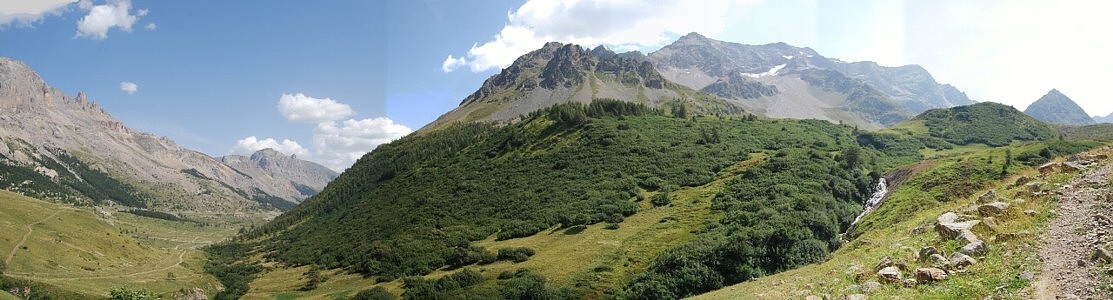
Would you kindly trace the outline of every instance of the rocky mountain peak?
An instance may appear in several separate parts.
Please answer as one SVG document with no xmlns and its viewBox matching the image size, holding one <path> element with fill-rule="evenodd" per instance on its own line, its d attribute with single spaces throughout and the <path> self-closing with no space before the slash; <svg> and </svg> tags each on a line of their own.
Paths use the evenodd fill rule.
<svg viewBox="0 0 1113 300">
<path fill-rule="evenodd" d="M 1069 125 L 1083 125 L 1094 124 L 1095 122 L 1088 114 L 1071 99 L 1056 89 L 1052 89 L 1029 106 L 1024 112 L 1025 113 L 1035 118 L 1045 122 Z"/>
</svg>

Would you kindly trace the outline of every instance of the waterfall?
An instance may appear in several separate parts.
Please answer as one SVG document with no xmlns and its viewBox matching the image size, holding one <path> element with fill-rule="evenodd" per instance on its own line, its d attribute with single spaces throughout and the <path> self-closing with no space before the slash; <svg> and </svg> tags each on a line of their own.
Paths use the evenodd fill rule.
<svg viewBox="0 0 1113 300">
<path fill-rule="evenodd" d="M 861 218 L 875 209 L 882 204 L 883 200 L 887 194 L 887 186 L 885 178 L 880 178 L 878 181 L 875 192 L 872 195 L 865 203 L 865 207 L 862 213 L 858 215 L 852 223 L 852 225 L 857 223 Z"/>
</svg>

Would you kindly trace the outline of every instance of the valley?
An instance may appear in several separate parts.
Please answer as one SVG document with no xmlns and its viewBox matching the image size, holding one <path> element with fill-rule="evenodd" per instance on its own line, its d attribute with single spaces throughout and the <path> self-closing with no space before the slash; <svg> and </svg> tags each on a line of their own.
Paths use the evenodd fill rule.
<svg viewBox="0 0 1113 300">
<path fill-rule="evenodd" d="M 7 192 L 2 192 L 0 204 L 3 226 L 0 247 L 4 249 L 3 278 L 0 282 L 6 289 L 27 286 L 52 298 L 98 298 L 112 288 L 144 289 L 167 297 L 195 288 L 211 289 L 218 285 L 212 276 L 204 273 L 205 253 L 199 249 L 206 245 L 218 242 L 235 234 L 242 225 L 263 220 L 262 216 L 247 217 L 237 221 L 230 219 L 222 224 L 162 220 L 128 213 L 129 208 L 97 207 L 78 208 L 50 203 Z"/>
</svg>

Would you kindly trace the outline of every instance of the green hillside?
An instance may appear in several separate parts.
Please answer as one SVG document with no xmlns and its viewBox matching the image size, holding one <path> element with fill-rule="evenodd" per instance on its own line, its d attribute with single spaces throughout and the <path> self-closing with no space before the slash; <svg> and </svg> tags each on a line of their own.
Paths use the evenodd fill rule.
<svg viewBox="0 0 1113 300">
<path fill-rule="evenodd" d="M 317 196 L 267 224 L 240 236 L 236 242 L 210 248 L 212 272 L 230 288 L 221 296 L 274 297 L 336 297 L 374 289 L 410 299 L 469 298 L 675 298 L 696 295 L 831 259 L 831 253 L 846 248 L 842 239 L 876 234 L 905 215 L 922 213 L 958 197 L 967 197 L 1002 177 L 1058 156 L 1082 151 L 1096 144 L 1057 140 L 1024 142 L 1052 137 L 1048 126 L 997 104 L 982 104 L 929 113 L 894 130 L 867 132 L 818 120 L 778 120 L 747 116 L 684 116 L 625 102 L 598 100 L 589 105 L 565 104 L 538 111 L 521 121 L 500 127 L 479 123 L 459 124 L 385 144 L 364 157 Z M 842 238 L 878 179 L 883 175 L 915 183 L 895 192 L 908 198 L 861 222 L 852 234 Z M 1004 150 L 961 145 L 973 142 L 1016 145 L 1004 159 Z M 943 134 L 989 122 L 1003 129 Z M 1014 134 L 1005 128 L 1029 128 L 1033 135 Z M 926 152 L 937 160 L 921 162 Z"/>
<path fill-rule="evenodd" d="M 883 167 L 918 160 L 918 154 L 897 158 L 857 144 L 853 128 L 814 120 L 771 120 L 752 117 L 678 117 L 639 105 L 612 101 L 595 101 L 590 105 L 566 104 L 539 111 L 520 123 L 498 128 L 482 124 L 459 125 L 383 145 L 359 161 L 320 194 L 244 237 L 269 259 L 289 267 L 313 264 L 329 269 L 342 269 L 388 282 L 410 275 L 422 275 L 446 268 L 487 265 L 505 259 L 496 248 L 479 246 L 481 240 L 506 241 L 556 230 L 572 233 L 594 226 L 623 229 L 626 220 L 659 207 L 670 207 L 686 201 L 702 201 L 713 217 L 694 223 L 695 234 L 685 240 L 656 240 L 666 246 L 664 254 L 637 258 L 636 267 L 603 287 L 556 285 L 549 292 L 573 296 L 628 293 L 664 297 L 687 295 L 817 261 L 840 245 L 836 235 L 847 228 Z M 696 265 L 711 282 L 662 281 L 678 272 L 669 266 L 678 261 Z M 632 263 L 616 262 L 621 265 L 581 266 L 614 270 Z M 699 188 L 707 198 L 686 196 Z M 751 159 L 765 156 L 756 166 Z M 661 286 L 672 293 L 659 294 Z M 548 249 L 529 249 L 540 254 Z"/>
<path fill-rule="evenodd" d="M 935 109 L 924 112 L 908 123 L 925 126 L 930 136 L 941 138 L 951 143 L 962 145 L 977 143 L 992 146 L 1004 146 L 1015 140 L 1026 141 L 1046 140 L 1055 137 L 1055 133 L 1051 126 L 1027 115 L 1010 106 L 989 102 L 944 109 Z"/>
</svg>

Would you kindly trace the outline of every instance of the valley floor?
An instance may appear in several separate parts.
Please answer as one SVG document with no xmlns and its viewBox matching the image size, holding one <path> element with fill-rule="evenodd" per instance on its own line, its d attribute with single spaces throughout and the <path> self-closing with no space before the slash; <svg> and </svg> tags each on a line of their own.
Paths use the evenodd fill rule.
<svg viewBox="0 0 1113 300">
<path fill-rule="evenodd" d="M 143 289 L 165 296 L 198 289 L 207 294 L 214 294 L 220 287 L 219 283 L 202 269 L 207 258 L 199 248 L 234 235 L 239 227 L 230 224 L 216 225 L 194 222 L 162 220 L 138 216 L 108 207 L 74 207 L 46 202 L 5 191 L 0 191 L 0 253 L 2 259 L 0 284 L 12 287 L 32 287 L 50 290 L 48 298 L 88 297 L 94 298 L 106 295 L 111 288 Z"/>
</svg>

